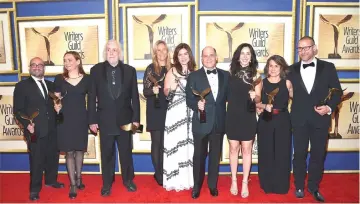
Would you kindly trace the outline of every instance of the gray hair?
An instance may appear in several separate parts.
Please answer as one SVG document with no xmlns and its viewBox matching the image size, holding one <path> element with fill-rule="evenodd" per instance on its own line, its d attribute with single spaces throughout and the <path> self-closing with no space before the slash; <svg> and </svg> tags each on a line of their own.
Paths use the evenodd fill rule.
<svg viewBox="0 0 360 204">
<path fill-rule="evenodd" d="M 119 52 L 119 60 L 122 61 L 124 60 L 122 45 L 120 42 L 114 39 L 112 39 L 108 41 L 107 42 L 104 47 L 103 52 L 103 60 L 106 61 L 107 57 L 107 47 L 109 43 L 115 43 L 118 48 Z"/>
</svg>

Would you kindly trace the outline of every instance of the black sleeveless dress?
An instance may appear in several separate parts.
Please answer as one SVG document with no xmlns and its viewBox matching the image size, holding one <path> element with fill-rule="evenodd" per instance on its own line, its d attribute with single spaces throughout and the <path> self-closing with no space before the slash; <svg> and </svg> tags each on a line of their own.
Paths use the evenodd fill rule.
<svg viewBox="0 0 360 204">
<path fill-rule="evenodd" d="M 291 155 L 291 125 L 289 113 L 287 109 L 288 106 L 289 94 L 286 84 L 286 80 L 282 79 L 279 83 L 270 83 L 267 78 L 263 80 L 262 101 L 263 104 L 268 104 L 268 98 L 266 94 L 279 87 L 279 93 L 275 96 L 273 104 L 273 109 L 278 109 L 277 113 L 272 113 L 271 119 L 263 117 L 265 112 L 259 115 L 257 140 L 258 142 L 258 170 L 261 188 L 263 189 L 265 193 L 271 193 L 284 194 L 288 193 L 290 185 Z"/>
<path fill-rule="evenodd" d="M 245 141 L 249 141 L 255 138 L 257 123 L 256 116 L 256 112 L 249 112 L 247 106 L 247 102 L 250 97 L 249 96 L 250 85 L 244 82 L 243 78 L 244 76 L 244 70 L 247 75 L 245 68 L 240 68 L 236 74 L 229 77 L 228 102 L 226 118 L 226 134 L 228 139 L 232 140 Z"/>
</svg>

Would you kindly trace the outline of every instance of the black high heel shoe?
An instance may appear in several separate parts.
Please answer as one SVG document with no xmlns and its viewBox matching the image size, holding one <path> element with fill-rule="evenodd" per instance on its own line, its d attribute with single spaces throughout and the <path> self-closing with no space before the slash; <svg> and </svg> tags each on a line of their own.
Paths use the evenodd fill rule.
<svg viewBox="0 0 360 204">
<path fill-rule="evenodd" d="M 76 189 L 77 191 L 77 186 L 75 185 L 70 185 L 70 189 L 69 196 L 70 199 L 74 199 L 77 197 L 77 193 Z"/>
<path fill-rule="evenodd" d="M 78 178 L 77 181 L 77 185 L 76 185 L 79 190 L 84 190 L 85 188 L 85 186 L 82 182 L 82 178 Z"/>
</svg>

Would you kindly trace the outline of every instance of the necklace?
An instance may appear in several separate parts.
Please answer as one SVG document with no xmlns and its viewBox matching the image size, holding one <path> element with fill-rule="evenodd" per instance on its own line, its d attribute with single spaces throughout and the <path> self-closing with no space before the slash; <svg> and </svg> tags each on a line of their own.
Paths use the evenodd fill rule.
<svg viewBox="0 0 360 204">
<path fill-rule="evenodd" d="M 83 76 L 81 75 L 76 76 L 78 77 L 68 77 L 68 79 L 77 79 Z"/>
</svg>

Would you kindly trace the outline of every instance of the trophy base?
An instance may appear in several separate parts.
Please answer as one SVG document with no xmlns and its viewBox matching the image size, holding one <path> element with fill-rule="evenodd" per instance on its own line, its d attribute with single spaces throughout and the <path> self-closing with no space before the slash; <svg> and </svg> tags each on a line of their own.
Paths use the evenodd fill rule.
<svg viewBox="0 0 360 204">
<path fill-rule="evenodd" d="M 231 62 L 232 58 L 224 58 L 223 62 L 226 63 Z"/>
<path fill-rule="evenodd" d="M 324 102 L 321 102 L 317 104 L 316 107 L 324 106 L 328 104 Z"/>
<path fill-rule="evenodd" d="M 329 139 L 342 139 L 342 137 L 339 133 L 335 134 L 336 133 L 333 133 L 329 134 Z"/>
<path fill-rule="evenodd" d="M 156 98 L 154 102 L 154 108 L 158 108 L 157 109 L 161 107 L 160 104 L 160 102 L 158 98 Z"/>
<path fill-rule="evenodd" d="M 144 59 L 147 60 L 152 59 L 152 55 L 150 54 L 144 54 Z"/>
<path fill-rule="evenodd" d="M 59 124 L 63 123 L 64 118 L 63 113 L 59 113 L 58 115 L 57 113 L 55 120 L 56 118 L 56 123 Z"/>
<path fill-rule="evenodd" d="M 248 99 L 247 104 L 247 108 L 249 112 L 255 112 L 256 108 L 255 102 L 250 99 Z"/>
<path fill-rule="evenodd" d="M 46 66 L 53 66 L 56 64 L 54 62 L 50 61 L 45 61 L 44 64 Z"/>
<path fill-rule="evenodd" d="M 200 123 L 206 123 L 206 115 L 205 111 L 200 111 Z"/>
<path fill-rule="evenodd" d="M 339 54 L 329 53 L 328 56 L 329 59 L 341 59 L 341 56 Z"/>
<path fill-rule="evenodd" d="M 36 143 L 37 139 L 36 135 L 35 134 L 31 134 L 30 139 L 31 143 Z"/>
<path fill-rule="evenodd" d="M 268 121 L 272 120 L 272 113 L 265 110 L 266 111 L 264 111 L 262 116 L 263 120 Z"/>
</svg>

